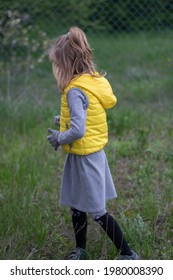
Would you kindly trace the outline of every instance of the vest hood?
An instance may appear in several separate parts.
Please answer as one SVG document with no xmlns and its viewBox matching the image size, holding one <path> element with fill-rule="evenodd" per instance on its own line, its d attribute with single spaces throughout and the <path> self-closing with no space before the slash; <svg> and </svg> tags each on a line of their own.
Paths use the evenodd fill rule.
<svg viewBox="0 0 173 280">
<path fill-rule="evenodd" d="M 84 92 L 87 91 L 91 92 L 99 101 L 105 110 L 113 107 L 117 102 L 117 98 L 116 97 L 113 93 L 112 89 L 109 83 L 106 78 L 102 77 L 103 76 L 94 77 L 88 74 L 84 74 L 72 80 L 65 90 L 65 93 L 70 90 L 70 89 L 75 87 L 77 88 L 81 88 Z"/>
</svg>

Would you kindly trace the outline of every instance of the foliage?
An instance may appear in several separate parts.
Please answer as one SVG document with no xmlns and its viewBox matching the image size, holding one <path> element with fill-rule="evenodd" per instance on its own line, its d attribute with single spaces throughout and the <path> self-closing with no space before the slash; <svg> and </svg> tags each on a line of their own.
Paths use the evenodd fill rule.
<svg viewBox="0 0 173 280">
<path fill-rule="evenodd" d="M 1 16 L 0 25 L 1 47 L 0 52 L 1 62 L 1 69 L 4 71 L 0 74 L 4 76 L 4 72 L 7 73 L 7 93 L 10 99 L 12 94 L 13 82 L 21 73 L 25 72 L 25 76 L 24 78 L 26 83 L 29 75 L 29 71 L 34 68 L 36 64 L 41 63 L 45 57 L 48 44 L 48 40 L 45 32 L 42 32 L 38 26 L 34 26 L 34 33 L 30 15 L 26 13 L 22 14 L 16 10 L 9 10 L 3 12 Z"/>
</svg>

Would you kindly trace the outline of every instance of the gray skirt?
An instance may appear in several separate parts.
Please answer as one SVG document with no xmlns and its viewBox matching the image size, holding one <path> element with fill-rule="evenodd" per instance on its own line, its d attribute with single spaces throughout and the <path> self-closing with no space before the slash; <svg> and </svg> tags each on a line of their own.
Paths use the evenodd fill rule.
<svg viewBox="0 0 173 280">
<path fill-rule="evenodd" d="M 115 188 L 110 171 L 106 156 L 104 150 L 84 156 L 69 154 L 68 155 L 65 161 L 63 174 L 61 186 L 60 199 L 60 205 L 68 206 L 87 213 L 106 212 L 106 201 L 117 197 Z"/>
</svg>

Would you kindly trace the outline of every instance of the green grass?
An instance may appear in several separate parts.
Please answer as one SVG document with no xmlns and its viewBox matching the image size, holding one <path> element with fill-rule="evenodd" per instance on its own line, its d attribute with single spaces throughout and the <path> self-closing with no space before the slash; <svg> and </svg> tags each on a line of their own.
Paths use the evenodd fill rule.
<svg viewBox="0 0 173 280">
<path fill-rule="evenodd" d="M 173 117 L 172 113 L 173 101 L 173 84 L 171 68 L 173 59 L 171 49 L 171 33 L 161 35 L 153 34 L 127 35 L 104 38 L 91 38 L 92 45 L 94 45 L 96 57 L 100 68 L 106 70 L 109 78 L 118 98 L 118 106 L 108 111 L 109 137 L 109 143 L 105 148 L 118 195 L 117 201 L 109 202 L 108 209 L 118 220 L 130 245 L 140 254 L 143 259 L 173 259 L 172 239 L 173 221 L 173 149 L 172 145 L 173 131 Z M 1 131 L 0 146 L 0 212 L 0 259 L 62 259 L 74 246 L 73 232 L 69 210 L 58 205 L 61 178 L 65 155 L 60 148 L 56 154 L 47 142 L 47 128 L 53 125 L 53 116 L 59 112 L 60 100 L 56 88 L 56 83 L 52 76 L 51 69 L 48 63 L 40 65 L 27 79 L 28 83 L 23 85 L 22 72 L 12 85 L 13 91 L 10 102 L 6 95 L 7 83 L 6 76 L 0 75 L 3 82 L 0 94 L 0 127 Z M 88 235 L 88 253 L 89 259 L 115 259 L 116 252 L 111 243 L 98 225 L 89 218 Z"/>
</svg>

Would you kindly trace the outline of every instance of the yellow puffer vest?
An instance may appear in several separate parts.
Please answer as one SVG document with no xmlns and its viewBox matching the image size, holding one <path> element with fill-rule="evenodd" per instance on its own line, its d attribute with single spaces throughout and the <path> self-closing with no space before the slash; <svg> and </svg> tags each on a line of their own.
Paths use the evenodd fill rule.
<svg viewBox="0 0 173 280">
<path fill-rule="evenodd" d="M 86 127 L 86 131 L 85 135 L 81 138 L 74 141 L 73 143 L 69 144 L 62 145 L 63 149 L 67 152 L 79 155 L 85 155 L 96 152 L 100 150 L 105 146 L 108 141 L 108 129 L 106 116 L 105 109 L 111 108 L 116 104 L 117 100 L 108 81 L 103 77 L 93 77 L 88 74 L 83 74 L 77 78 L 73 79 L 70 83 L 65 89 L 62 95 L 61 100 L 61 109 L 60 128 L 60 132 L 64 132 L 71 127 L 70 120 L 70 112 L 67 101 L 66 97 L 69 90 L 73 88 L 77 88 L 81 89 L 88 99 L 89 105 L 87 110 Z"/>
</svg>

